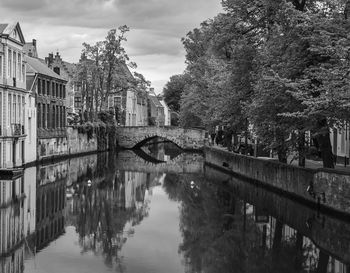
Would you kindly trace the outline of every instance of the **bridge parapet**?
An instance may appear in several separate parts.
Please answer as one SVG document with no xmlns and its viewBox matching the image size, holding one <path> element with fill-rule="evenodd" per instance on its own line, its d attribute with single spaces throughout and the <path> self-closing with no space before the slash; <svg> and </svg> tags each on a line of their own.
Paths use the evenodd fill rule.
<svg viewBox="0 0 350 273">
<path fill-rule="evenodd" d="M 130 127 L 119 127 L 117 130 L 117 137 L 119 146 L 125 148 L 131 149 L 140 146 L 144 143 L 151 139 L 156 137 L 160 137 L 168 140 L 174 143 L 183 149 L 188 149 L 201 150 L 207 145 L 208 141 L 207 135 L 205 130 L 189 128 L 185 128 L 169 126 L 155 127 L 157 126 L 134 126 Z"/>
</svg>

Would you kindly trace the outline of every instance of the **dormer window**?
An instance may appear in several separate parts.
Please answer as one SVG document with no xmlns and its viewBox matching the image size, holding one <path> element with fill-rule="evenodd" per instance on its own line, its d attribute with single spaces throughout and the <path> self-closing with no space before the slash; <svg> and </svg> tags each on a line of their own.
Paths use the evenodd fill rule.
<svg viewBox="0 0 350 273">
<path fill-rule="evenodd" d="M 15 39 L 17 39 L 17 35 L 18 37 L 17 32 L 15 28 L 12 34 L 12 37 Z"/>
<path fill-rule="evenodd" d="M 58 67 L 54 67 L 54 69 L 53 69 L 56 74 L 60 75 L 60 68 Z"/>
</svg>

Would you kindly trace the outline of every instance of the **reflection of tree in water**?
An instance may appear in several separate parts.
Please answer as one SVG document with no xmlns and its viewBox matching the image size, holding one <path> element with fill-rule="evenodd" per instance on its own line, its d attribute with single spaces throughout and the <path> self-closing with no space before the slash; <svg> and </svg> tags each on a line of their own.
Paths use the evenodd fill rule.
<svg viewBox="0 0 350 273">
<path fill-rule="evenodd" d="M 256 224 L 254 215 L 247 213 L 247 205 L 233 195 L 233 190 L 228 185 L 216 183 L 215 185 L 204 180 L 199 181 L 185 176 L 167 175 L 163 185 L 171 200 L 181 200 L 180 229 L 183 237 L 183 241 L 179 248 L 179 252 L 183 254 L 187 267 L 187 272 L 218 272 L 222 273 L 229 272 L 255 272 L 264 273 L 297 272 L 326 272 L 323 264 L 328 258 L 319 253 L 319 262 L 309 260 L 316 252 L 312 253 L 313 244 L 306 246 L 302 236 L 297 232 L 295 236 L 288 238 L 282 238 L 283 223 L 276 221 L 270 231 L 272 239 L 267 245 L 266 231 Z"/>
<path fill-rule="evenodd" d="M 75 196 L 73 198 L 73 213 L 70 220 L 76 228 L 76 230 L 79 235 L 79 242 L 83 253 L 92 251 L 96 255 L 103 255 L 106 265 L 112 268 L 115 262 L 119 272 L 124 272 L 124 268 L 122 258 L 119 254 L 128 237 L 132 236 L 134 232 L 132 227 L 139 224 L 148 214 L 149 207 L 147 201 L 144 200 L 146 188 L 141 185 L 141 189 L 136 189 L 136 195 L 135 206 L 127 208 L 125 206 L 125 191 L 124 182 L 120 180 L 117 175 L 113 181 L 103 180 L 97 188 L 94 184 L 90 187 L 83 185 L 77 187 Z M 105 176 L 111 178 L 111 174 L 105 174 Z"/>
</svg>

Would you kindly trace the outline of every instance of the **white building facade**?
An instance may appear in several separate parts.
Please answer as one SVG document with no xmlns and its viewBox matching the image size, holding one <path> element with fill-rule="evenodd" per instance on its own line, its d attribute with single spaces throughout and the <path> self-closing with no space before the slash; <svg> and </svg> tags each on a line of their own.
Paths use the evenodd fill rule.
<svg viewBox="0 0 350 273">
<path fill-rule="evenodd" d="M 160 102 L 164 108 L 164 114 L 165 118 L 164 125 L 166 126 L 170 126 L 171 124 L 171 111 L 170 109 L 164 100 L 165 99 L 160 99 Z"/>
<path fill-rule="evenodd" d="M 0 24 L 0 169 L 22 166 L 26 163 L 26 157 L 25 148 L 26 144 L 28 120 L 26 120 L 27 113 L 26 104 L 29 97 L 26 87 L 26 70 L 23 53 L 23 48 L 25 41 L 19 23 L 13 24 Z"/>
</svg>

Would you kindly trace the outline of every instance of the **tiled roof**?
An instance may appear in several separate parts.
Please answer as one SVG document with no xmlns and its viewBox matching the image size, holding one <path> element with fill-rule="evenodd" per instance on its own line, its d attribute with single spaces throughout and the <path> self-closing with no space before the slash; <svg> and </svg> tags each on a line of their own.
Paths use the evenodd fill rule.
<svg viewBox="0 0 350 273">
<path fill-rule="evenodd" d="M 37 73 L 65 81 L 68 81 L 66 80 L 57 74 L 52 70 L 44 63 L 40 59 L 36 58 L 33 58 L 25 55 L 25 60 L 27 63 L 27 72 Z"/>
<path fill-rule="evenodd" d="M 118 72 L 119 72 L 123 73 L 125 76 L 129 81 L 133 81 L 134 79 L 134 78 L 132 74 L 127 66 L 123 61 L 122 63 L 118 63 L 118 70 L 117 68 Z"/>
<path fill-rule="evenodd" d="M 6 28 L 8 25 L 9 24 L 0 24 L 0 34 L 3 33 L 3 32 Z"/>
<path fill-rule="evenodd" d="M 163 107 L 161 103 L 159 101 L 157 97 L 155 96 L 150 95 L 149 97 L 150 99 L 156 107 Z"/>
</svg>

